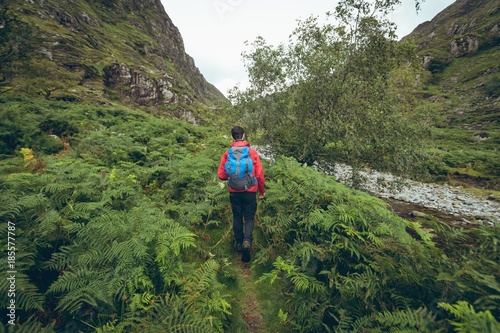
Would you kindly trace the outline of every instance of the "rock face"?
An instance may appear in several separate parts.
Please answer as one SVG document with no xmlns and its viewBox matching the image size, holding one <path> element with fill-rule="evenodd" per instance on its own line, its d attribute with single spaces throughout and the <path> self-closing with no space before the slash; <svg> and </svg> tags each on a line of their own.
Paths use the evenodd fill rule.
<svg viewBox="0 0 500 333">
<path fill-rule="evenodd" d="M 196 66 L 193 58 L 186 54 L 181 34 L 166 13 L 160 0 L 95 0 L 91 1 L 79 0 L 11 0 L 6 6 L 10 13 L 34 28 L 34 52 L 24 59 L 24 66 L 36 69 L 43 63 L 47 64 L 39 70 L 24 73 L 24 79 L 33 80 L 33 75 L 42 75 L 47 84 L 50 97 L 73 95 L 78 99 L 98 99 L 117 98 L 125 102 L 145 106 L 168 107 L 174 104 L 179 111 L 197 103 L 211 105 L 227 102 L 224 96 L 211 84 L 207 82 Z M 5 77 L 12 80 L 12 86 L 22 86 L 23 77 L 16 73 L 17 77 L 6 72 Z"/>
<path fill-rule="evenodd" d="M 445 47 L 452 57 L 461 57 L 469 55 L 484 47 L 498 45 L 500 38 L 499 19 L 500 9 L 496 0 L 458 0 L 430 20 L 419 25 L 410 35 L 403 38 L 404 39 L 417 37 L 420 50 L 427 50 Z M 434 56 L 427 54 L 423 56 L 423 62 L 428 65 Z M 451 38 L 452 42 L 448 42 Z"/>
<path fill-rule="evenodd" d="M 140 73 L 134 69 L 129 67 L 125 63 L 115 64 L 104 67 L 104 75 L 105 85 L 110 88 L 120 90 L 122 95 L 133 100 L 142 105 L 165 104 L 177 103 L 179 97 L 170 90 L 173 85 L 169 80 L 168 74 L 165 74 L 165 78 L 161 78 L 155 79 Z"/>
<path fill-rule="evenodd" d="M 464 37 L 458 38 L 451 42 L 450 49 L 451 54 L 455 57 L 461 57 L 474 52 L 478 50 L 479 46 L 479 41 L 477 37 L 471 36 L 466 36 Z"/>
</svg>

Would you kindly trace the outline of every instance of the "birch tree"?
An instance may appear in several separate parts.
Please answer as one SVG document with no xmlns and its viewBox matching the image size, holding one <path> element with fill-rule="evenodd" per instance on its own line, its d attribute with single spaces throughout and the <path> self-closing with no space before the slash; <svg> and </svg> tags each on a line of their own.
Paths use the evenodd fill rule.
<svg viewBox="0 0 500 333">
<path fill-rule="evenodd" d="M 235 89 L 231 96 L 233 104 L 244 114 L 249 126 L 261 131 L 263 141 L 269 144 L 274 153 L 292 156 L 300 162 L 310 165 L 316 162 L 322 165 L 330 165 L 335 162 L 348 164 L 356 168 L 368 166 L 379 170 L 388 170 L 398 173 L 416 172 L 423 158 L 424 139 L 428 136 L 425 116 L 415 111 L 415 104 L 412 93 L 415 89 L 419 70 L 413 44 L 396 42 L 395 25 L 386 18 L 399 0 L 386 1 L 346 0 L 338 4 L 334 12 L 327 13 L 324 21 L 314 16 L 300 22 L 289 38 L 288 43 L 275 46 L 269 44 L 260 36 L 248 44 L 249 50 L 243 53 L 243 58 L 250 80 L 250 87 L 245 90 Z"/>
</svg>

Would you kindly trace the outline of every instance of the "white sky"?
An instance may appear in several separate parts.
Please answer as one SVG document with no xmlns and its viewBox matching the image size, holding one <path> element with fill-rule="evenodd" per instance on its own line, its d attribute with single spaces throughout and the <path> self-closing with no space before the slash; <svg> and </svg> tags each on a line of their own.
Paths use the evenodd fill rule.
<svg viewBox="0 0 500 333">
<path fill-rule="evenodd" d="M 297 26 L 297 20 L 302 20 L 314 15 L 323 18 L 326 11 L 333 11 L 338 0 L 188 0 L 161 0 L 166 12 L 181 33 L 187 53 L 194 59 L 196 65 L 207 80 L 218 88 L 226 96 L 228 90 L 238 84 L 243 88 L 248 85 L 247 74 L 242 62 L 241 53 L 246 49 L 244 41 L 254 41 L 257 36 L 262 36 L 269 44 L 274 45 L 287 42 L 288 37 Z M 388 17 L 398 25 L 397 33 L 399 38 L 406 36 L 421 23 L 430 20 L 436 15 L 456 0 L 427 0 L 421 4 L 421 10 L 417 15 L 414 5 L 414 0 L 402 0 L 402 4 Z"/>
</svg>

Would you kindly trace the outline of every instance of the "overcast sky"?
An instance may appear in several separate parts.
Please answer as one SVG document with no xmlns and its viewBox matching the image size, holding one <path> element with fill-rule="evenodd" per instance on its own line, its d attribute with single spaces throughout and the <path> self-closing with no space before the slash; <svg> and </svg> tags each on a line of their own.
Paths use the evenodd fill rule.
<svg viewBox="0 0 500 333">
<path fill-rule="evenodd" d="M 258 35 L 262 36 L 269 44 L 276 45 L 287 42 L 289 36 L 297 25 L 297 20 L 303 20 L 312 15 L 322 18 L 327 11 L 333 11 L 338 0 L 188 0 L 161 0 L 167 14 L 180 31 L 183 38 L 186 51 L 194 59 L 195 63 L 208 82 L 214 84 L 222 93 L 227 95 L 227 90 L 239 83 L 242 88 L 247 86 L 247 74 L 242 62 L 241 52 L 248 49 L 244 46 L 245 41 L 253 42 Z M 414 5 L 414 0 L 403 0 L 403 5 L 398 8 L 388 17 L 399 26 L 397 32 L 399 39 L 407 35 L 420 24 L 431 19 L 456 0 L 427 0 L 421 4 L 421 10 L 417 15 Z"/>
</svg>

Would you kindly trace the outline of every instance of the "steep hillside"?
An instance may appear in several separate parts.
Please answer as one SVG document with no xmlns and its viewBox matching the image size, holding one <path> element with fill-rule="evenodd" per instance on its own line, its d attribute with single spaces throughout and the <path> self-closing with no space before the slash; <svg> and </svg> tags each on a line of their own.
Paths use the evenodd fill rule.
<svg viewBox="0 0 500 333">
<path fill-rule="evenodd" d="M 423 98 L 431 98 L 432 102 L 444 102 L 443 106 L 447 113 L 446 120 L 447 125 L 458 125 L 467 128 L 483 129 L 497 127 L 500 119 L 499 109 L 500 83 L 499 65 L 500 53 L 500 8 L 497 0 L 458 0 L 429 21 L 422 23 L 408 36 L 402 40 L 413 39 L 418 46 L 420 56 L 425 66 L 431 74 L 428 93 Z"/>
<path fill-rule="evenodd" d="M 194 61 L 185 51 L 181 34 L 169 18 L 159 0 L 121 0 L 117 1 L 99 0 L 76 0 L 65 2 L 54 0 L 38 0 L 30 1 L 12 0 L 0 6 L 2 29 L 0 57 L 0 77 L 2 81 L 0 88 L 3 92 L 12 91 L 30 96 L 41 95 L 49 99 L 73 101 L 95 101 L 106 103 L 110 100 L 141 106 L 153 106 L 159 109 L 186 115 L 195 109 L 194 104 L 212 105 L 225 102 L 224 96 L 212 85 L 208 83 L 195 65 Z"/>
<path fill-rule="evenodd" d="M 499 71 L 500 47 L 500 8 L 497 0 L 458 0 L 429 21 L 422 23 L 402 41 L 412 40 L 418 47 L 418 54 L 426 70 L 421 81 L 423 88 L 417 93 L 422 107 L 432 111 L 436 117 L 432 155 L 436 158 L 436 164 L 428 166 L 437 179 L 467 186 L 500 189 L 500 162 L 498 149 L 500 145 L 500 76 Z"/>
</svg>

